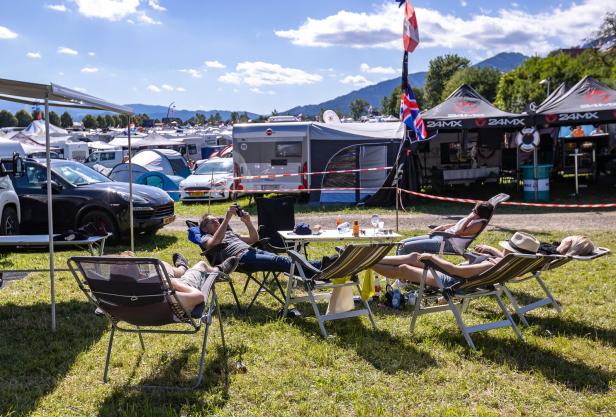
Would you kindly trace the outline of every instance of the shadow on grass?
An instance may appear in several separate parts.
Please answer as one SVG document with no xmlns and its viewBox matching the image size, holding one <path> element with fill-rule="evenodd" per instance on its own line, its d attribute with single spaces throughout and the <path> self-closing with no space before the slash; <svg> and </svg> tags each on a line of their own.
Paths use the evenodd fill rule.
<svg viewBox="0 0 616 417">
<path fill-rule="evenodd" d="M 137 386 L 129 385 L 118 385 L 99 407 L 98 416 L 141 416 L 146 415 L 175 416 L 186 415 L 198 412 L 208 414 L 224 406 L 228 399 L 227 358 L 221 346 L 216 347 L 215 356 L 212 355 L 213 350 L 208 336 L 209 347 L 206 358 L 203 381 L 198 389 L 174 390 L 150 389 L 140 388 L 139 385 L 157 385 L 188 387 L 196 381 L 196 363 L 194 367 L 194 374 L 189 377 L 180 375 L 180 371 L 185 367 L 191 357 L 198 356 L 199 350 L 194 346 L 187 347 L 176 353 L 151 375 L 139 381 Z M 132 382 L 136 368 L 134 368 L 128 380 Z M 139 366 L 141 359 L 141 355 L 134 366 Z M 116 380 L 122 377 L 116 373 Z M 113 376 L 110 370 L 110 381 Z"/>
<path fill-rule="evenodd" d="M 178 241 L 178 237 L 174 235 L 164 234 L 158 234 L 153 236 L 135 237 L 135 251 L 151 252 L 157 250 L 165 249 L 171 246 L 176 245 Z M 122 252 L 130 249 L 128 242 L 124 242 L 111 246 L 106 246 L 105 251 L 106 254 L 110 254 Z"/>
<path fill-rule="evenodd" d="M 5 304 L 0 306 L 0 415 L 26 415 L 34 410 L 39 400 L 53 390 L 71 368 L 78 356 L 96 343 L 107 329 L 106 321 L 93 315 L 93 306 L 86 302 L 72 301 L 57 303 L 57 333 L 52 335 L 50 327 L 50 306 L 47 302 L 24 306 L 18 306 L 14 304 Z"/>
</svg>

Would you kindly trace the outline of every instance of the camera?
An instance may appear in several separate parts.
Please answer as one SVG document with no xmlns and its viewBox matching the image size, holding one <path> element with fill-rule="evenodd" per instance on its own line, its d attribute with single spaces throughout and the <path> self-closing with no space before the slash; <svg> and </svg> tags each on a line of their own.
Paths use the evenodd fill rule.
<svg viewBox="0 0 616 417">
<path fill-rule="evenodd" d="M 232 206 L 236 208 L 236 213 L 240 218 L 243 217 L 244 212 L 240 206 L 240 205 L 236 203 Z"/>
</svg>

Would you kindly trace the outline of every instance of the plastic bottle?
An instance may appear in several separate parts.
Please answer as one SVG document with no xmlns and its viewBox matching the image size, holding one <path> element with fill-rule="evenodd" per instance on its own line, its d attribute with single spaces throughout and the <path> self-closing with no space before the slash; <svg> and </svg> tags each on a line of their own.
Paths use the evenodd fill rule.
<svg viewBox="0 0 616 417">
<path fill-rule="evenodd" d="M 353 236 L 355 237 L 359 237 L 360 230 L 359 225 L 359 223 L 356 219 L 353 224 Z"/>
<path fill-rule="evenodd" d="M 340 215 L 339 214 L 336 218 L 336 227 L 337 227 L 342 223 L 342 219 Z"/>
<path fill-rule="evenodd" d="M 396 288 L 393 289 L 392 306 L 395 310 L 396 309 L 400 308 L 401 294 L 400 289 L 396 287 Z"/>
</svg>

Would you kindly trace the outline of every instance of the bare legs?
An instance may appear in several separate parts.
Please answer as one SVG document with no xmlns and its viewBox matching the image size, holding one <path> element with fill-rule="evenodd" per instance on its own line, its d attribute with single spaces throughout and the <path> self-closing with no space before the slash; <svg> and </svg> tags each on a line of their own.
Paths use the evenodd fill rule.
<svg viewBox="0 0 616 417">
<path fill-rule="evenodd" d="M 424 267 L 423 263 L 417 260 L 419 253 L 412 253 L 408 255 L 390 256 L 384 258 L 378 263 L 371 268 L 378 273 L 388 278 L 396 278 L 402 281 L 407 281 L 419 284 L 424 271 Z M 426 277 L 426 285 L 433 287 L 439 287 L 431 271 L 429 271 Z"/>
</svg>

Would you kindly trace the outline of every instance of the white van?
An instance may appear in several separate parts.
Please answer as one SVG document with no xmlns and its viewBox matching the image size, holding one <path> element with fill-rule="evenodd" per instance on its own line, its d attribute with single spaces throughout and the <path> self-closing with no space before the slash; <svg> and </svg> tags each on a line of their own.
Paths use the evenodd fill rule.
<svg viewBox="0 0 616 417">
<path fill-rule="evenodd" d="M 124 157 L 127 153 L 127 151 L 121 150 L 108 150 L 104 151 L 96 151 L 90 154 L 85 160 L 84 164 L 92 168 L 95 165 L 100 165 L 108 168 L 112 168 L 121 163 L 122 163 Z"/>
<path fill-rule="evenodd" d="M 61 148 L 63 152 L 64 159 L 77 161 L 78 162 L 84 162 L 88 156 L 89 151 L 88 144 L 84 142 L 78 141 L 80 142 L 66 142 L 62 144 Z"/>
</svg>

